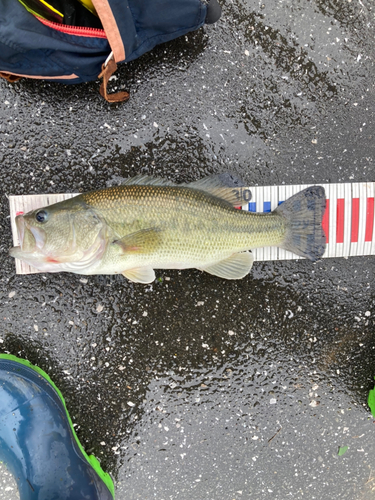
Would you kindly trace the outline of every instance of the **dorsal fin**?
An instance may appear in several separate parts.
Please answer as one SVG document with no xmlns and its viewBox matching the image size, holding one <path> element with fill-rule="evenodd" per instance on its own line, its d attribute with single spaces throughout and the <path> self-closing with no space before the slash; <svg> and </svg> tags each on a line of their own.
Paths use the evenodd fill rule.
<svg viewBox="0 0 375 500">
<path fill-rule="evenodd" d="M 138 185 L 161 186 L 171 186 L 186 187 L 198 190 L 203 191 L 226 201 L 235 207 L 245 205 L 250 201 L 252 196 L 250 190 L 244 187 L 244 183 L 240 179 L 229 173 L 224 173 L 220 174 L 215 174 L 190 183 L 177 184 L 167 179 L 145 175 L 138 175 L 132 178 L 127 179 L 122 185 Z"/>
<path fill-rule="evenodd" d="M 215 174 L 190 183 L 180 185 L 187 187 L 203 191 L 220 198 L 235 206 L 242 206 L 247 204 L 251 199 L 251 193 L 249 189 L 245 188 L 242 180 L 229 173 L 224 173 L 220 174 Z"/>
<path fill-rule="evenodd" d="M 167 179 L 140 174 L 134 177 L 128 179 L 121 184 L 122 185 L 141 185 L 162 186 L 175 186 L 177 185 L 173 182 Z"/>
</svg>

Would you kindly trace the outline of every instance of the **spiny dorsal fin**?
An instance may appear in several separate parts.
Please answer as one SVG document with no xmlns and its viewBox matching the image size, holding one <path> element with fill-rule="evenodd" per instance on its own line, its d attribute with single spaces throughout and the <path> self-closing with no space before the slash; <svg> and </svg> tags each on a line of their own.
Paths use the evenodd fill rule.
<svg viewBox="0 0 375 500">
<path fill-rule="evenodd" d="M 140 185 L 161 186 L 175 186 L 177 185 L 173 182 L 167 179 L 145 175 L 140 174 L 134 177 L 128 179 L 121 184 L 122 185 Z"/>
</svg>

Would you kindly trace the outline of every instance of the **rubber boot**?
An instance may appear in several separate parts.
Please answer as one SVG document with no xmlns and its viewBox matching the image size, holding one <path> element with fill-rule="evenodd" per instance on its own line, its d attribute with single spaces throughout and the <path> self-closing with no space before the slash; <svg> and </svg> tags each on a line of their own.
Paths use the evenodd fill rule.
<svg viewBox="0 0 375 500">
<path fill-rule="evenodd" d="M 112 480 L 101 468 L 97 458 L 86 454 L 76 435 L 62 395 L 46 373 L 24 360 L 11 355 L 0 354 L 0 459 L 14 476 L 17 483 L 21 500 L 114 500 L 114 488 Z"/>
</svg>

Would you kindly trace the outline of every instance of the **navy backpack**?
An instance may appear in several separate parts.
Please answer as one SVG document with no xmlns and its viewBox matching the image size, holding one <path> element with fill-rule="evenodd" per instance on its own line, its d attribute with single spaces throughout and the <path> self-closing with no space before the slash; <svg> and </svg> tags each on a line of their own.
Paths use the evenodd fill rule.
<svg viewBox="0 0 375 500">
<path fill-rule="evenodd" d="M 117 68 L 117 63 L 132 60 L 152 49 L 155 45 L 166 42 L 199 28 L 205 23 L 214 23 L 220 16 L 221 10 L 217 0 L 150 0 L 0 0 L 0 76 L 12 82 L 24 77 L 52 80 L 65 83 L 79 83 L 104 78 L 100 90 L 101 95 L 110 102 L 126 101 L 130 95 L 126 92 L 107 94 L 107 84 L 110 77 Z"/>
</svg>

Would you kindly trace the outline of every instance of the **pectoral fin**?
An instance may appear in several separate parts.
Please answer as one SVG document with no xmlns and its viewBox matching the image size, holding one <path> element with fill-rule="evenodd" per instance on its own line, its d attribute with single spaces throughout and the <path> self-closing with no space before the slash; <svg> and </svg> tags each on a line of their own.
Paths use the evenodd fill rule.
<svg viewBox="0 0 375 500">
<path fill-rule="evenodd" d="M 234 280 L 235 279 L 240 279 L 248 274 L 253 264 L 254 259 L 251 252 L 245 252 L 241 253 L 237 253 L 226 259 L 204 268 L 202 270 L 211 274 L 222 278 Z"/>
<path fill-rule="evenodd" d="M 142 268 L 136 268 L 127 270 L 121 273 L 126 277 L 126 278 L 133 282 L 146 284 L 151 283 L 155 280 L 155 274 L 154 270 L 150 267 L 144 267 Z"/>
<path fill-rule="evenodd" d="M 127 253 L 131 252 L 138 253 L 146 253 L 153 252 L 157 247 L 160 241 L 161 233 L 157 228 L 148 228 L 150 229 L 145 229 L 126 235 L 122 238 L 112 242 L 112 245 L 116 245 L 120 248 L 123 253 Z"/>
</svg>

